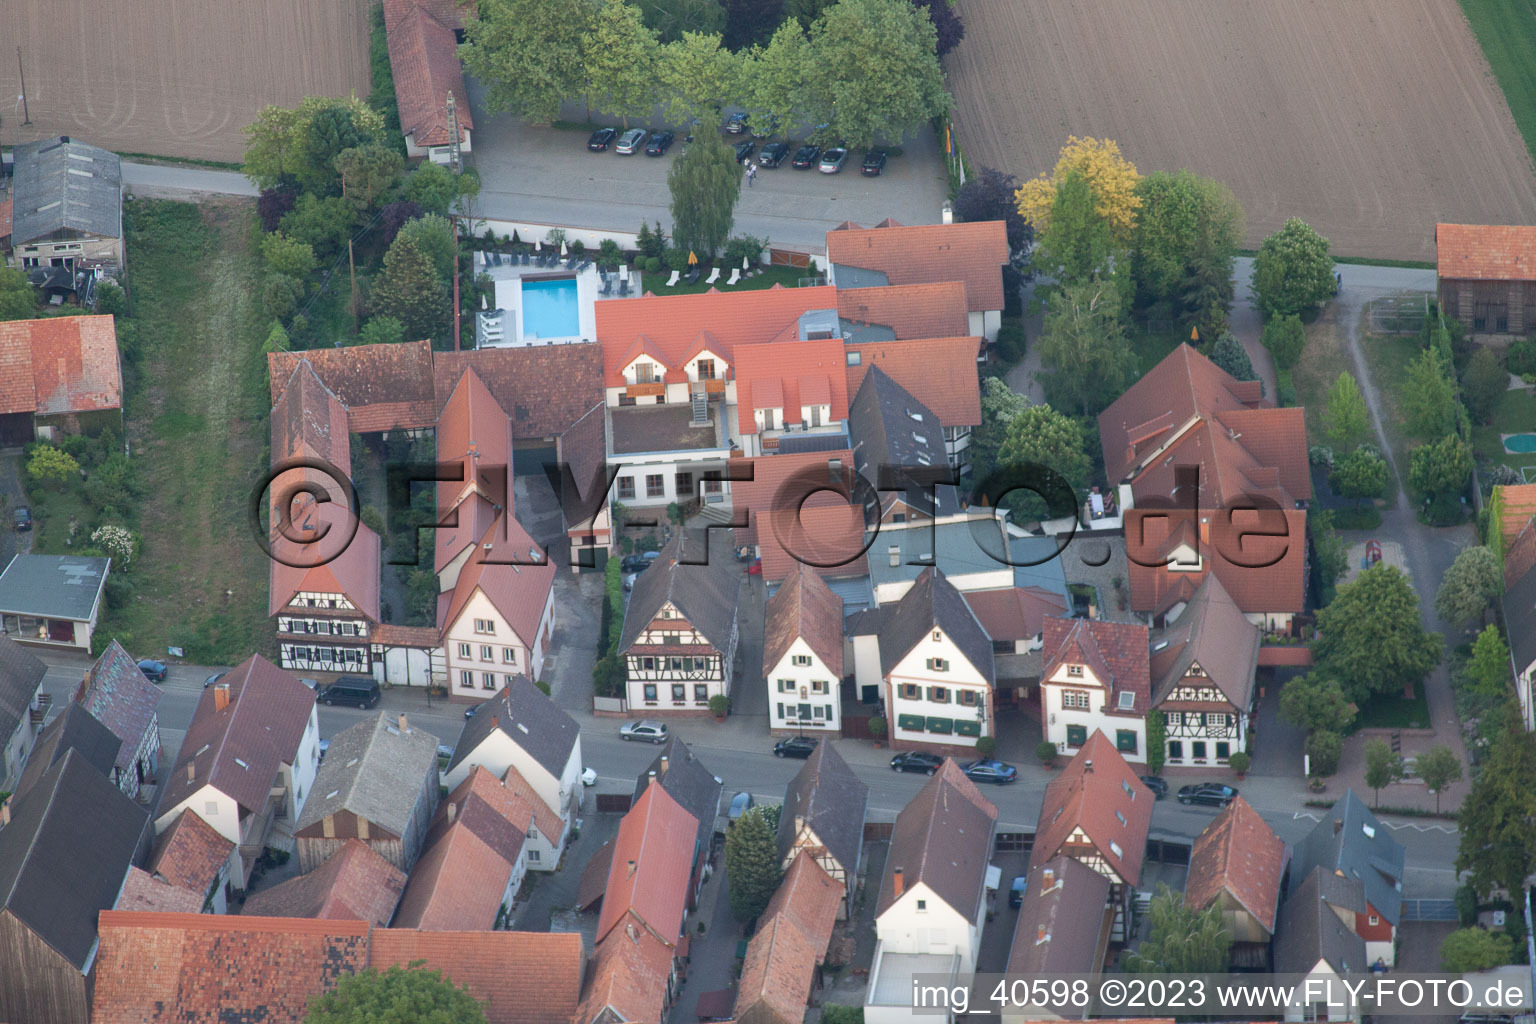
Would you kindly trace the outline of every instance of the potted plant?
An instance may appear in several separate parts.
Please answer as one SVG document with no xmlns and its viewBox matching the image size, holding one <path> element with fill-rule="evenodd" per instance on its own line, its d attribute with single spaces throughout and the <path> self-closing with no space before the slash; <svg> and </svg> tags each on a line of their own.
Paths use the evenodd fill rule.
<svg viewBox="0 0 1536 1024">
<path fill-rule="evenodd" d="M 1050 741 L 1041 741 L 1036 748 L 1036 753 L 1043 766 L 1047 768 L 1054 767 L 1058 752 L 1056 744 Z"/>
<path fill-rule="evenodd" d="M 728 714 L 730 707 L 730 699 L 724 695 L 717 694 L 709 698 L 708 705 L 709 709 L 715 717 L 717 721 L 722 721 Z"/>
<path fill-rule="evenodd" d="M 989 759 L 993 757 L 996 751 L 996 739 L 992 736 L 982 736 L 977 740 L 976 749 L 978 756 L 984 759 Z"/>
<path fill-rule="evenodd" d="M 1245 778 L 1247 772 L 1251 766 L 1251 758 L 1249 754 L 1243 751 L 1239 751 L 1232 754 L 1229 759 L 1229 765 L 1236 774 L 1239 779 Z"/>
<path fill-rule="evenodd" d="M 874 745 L 877 749 L 883 747 L 883 741 L 887 733 L 888 725 L 887 720 L 882 717 L 874 717 L 869 720 L 868 727 L 870 734 L 873 738 Z"/>
<path fill-rule="evenodd" d="M 1326 783 L 1324 779 L 1318 776 L 1314 776 L 1309 779 L 1309 789 L 1313 792 L 1323 792 L 1326 787 Z"/>
</svg>

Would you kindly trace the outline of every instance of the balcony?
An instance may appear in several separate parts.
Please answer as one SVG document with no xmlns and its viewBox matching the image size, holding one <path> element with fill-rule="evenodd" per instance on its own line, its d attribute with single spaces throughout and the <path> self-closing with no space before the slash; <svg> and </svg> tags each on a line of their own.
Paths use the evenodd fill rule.
<svg viewBox="0 0 1536 1024">
<path fill-rule="evenodd" d="M 693 386 L 695 390 L 701 390 L 712 399 L 724 397 L 727 381 L 723 379 L 705 379 L 694 382 Z"/>
<path fill-rule="evenodd" d="M 641 382 L 628 385 L 625 392 L 626 397 L 633 399 L 641 397 L 651 397 L 664 395 L 666 384 L 660 380 L 653 382 Z"/>
</svg>

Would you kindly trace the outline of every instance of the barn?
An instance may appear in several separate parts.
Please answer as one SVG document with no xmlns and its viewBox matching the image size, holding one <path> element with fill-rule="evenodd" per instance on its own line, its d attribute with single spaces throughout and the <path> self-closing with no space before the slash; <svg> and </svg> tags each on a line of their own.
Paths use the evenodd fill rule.
<svg viewBox="0 0 1536 1024">
<path fill-rule="evenodd" d="M 1436 227 L 1437 268 L 1437 291 L 1441 312 L 1467 326 L 1474 333 L 1525 335 L 1528 329 L 1536 328 L 1536 226 L 1441 224 Z"/>
</svg>

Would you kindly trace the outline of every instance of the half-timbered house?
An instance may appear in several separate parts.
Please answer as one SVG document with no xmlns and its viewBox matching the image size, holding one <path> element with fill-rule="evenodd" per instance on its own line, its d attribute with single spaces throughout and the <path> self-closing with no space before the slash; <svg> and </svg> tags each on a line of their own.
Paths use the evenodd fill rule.
<svg viewBox="0 0 1536 1024">
<path fill-rule="evenodd" d="M 841 733 L 840 689 L 844 653 L 842 601 L 816 572 L 796 562 L 785 581 L 766 603 L 762 673 L 768 690 L 770 732 L 811 731 L 833 738 Z"/>
<path fill-rule="evenodd" d="M 1040 714 L 1046 739 L 1056 744 L 1058 751 L 1070 755 L 1083 748 L 1090 737 L 1101 731 L 1114 739 L 1115 747 L 1125 759 L 1138 763 L 1146 762 L 1146 718 L 1150 701 L 1150 676 L 1147 627 L 1135 624 L 1049 617 L 1043 621 L 1043 666 L 1040 678 Z"/>
<path fill-rule="evenodd" d="M 786 871 L 801 852 L 807 853 L 843 888 L 839 919 L 849 917 L 857 884 L 869 788 L 855 775 L 830 742 L 820 742 L 788 786 L 780 812 L 777 839 L 781 867 Z"/>
<path fill-rule="evenodd" d="M 1234 602 L 1218 576 L 1207 576 L 1177 619 L 1151 636 L 1152 705 L 1165 716 L 1166 764 L 1198 766 L 1226 765 L 1232 753 L 1246 749 L 1254 700 L 1254 685 L 1261 635 Z"/>
</svg>

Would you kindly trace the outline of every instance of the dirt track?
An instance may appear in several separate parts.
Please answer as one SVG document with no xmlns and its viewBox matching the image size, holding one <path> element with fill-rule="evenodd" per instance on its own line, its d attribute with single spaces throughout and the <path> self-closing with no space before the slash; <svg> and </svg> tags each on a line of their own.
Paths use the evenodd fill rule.
<svg viewBox="0 0 1536 1024">
<path fill-rule="evenodd" d="M 1269 0 L 1239 3 L 1181 0 L 956 0 L 966 23 L 966 39 L 946 59 L 956 103 L 956 127 L 972 167 L 995 166 L 1027 178 L 1049 170 L 1068 134 L 1112 137 L 1142 172 L 1186 167 L 1229 184 L 1246 210 L 1250 248 L 1295 214 L 1329 237 L 1337 254 L 1433 260 L 1435 222 L 1536 223 L 1536 178 L 1514 122 L 1455 0 Z"/>
<path fill-rule="evenodd" d="M 293 105 L 307 95 L 366 95 L 369 89 L 367 1 L 359 0 L 87 0 L 3 0 L 4 45 L 0 58 L 0 140 L 6 144 L 62 134 L 118 151 L 229 161 L 240 161 L 244 148 L 243 128 L 265 104 Z M 15 44 L 22 45 L 31 125 L 23 128 Z"/>
</svg>

